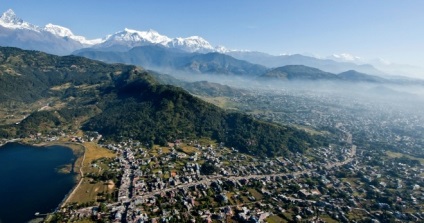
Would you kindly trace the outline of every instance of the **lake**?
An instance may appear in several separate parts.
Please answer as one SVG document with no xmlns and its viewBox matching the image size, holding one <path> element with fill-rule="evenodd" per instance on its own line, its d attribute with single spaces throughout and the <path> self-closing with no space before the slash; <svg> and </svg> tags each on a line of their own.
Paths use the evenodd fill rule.
<svg viewBox="0 0 424 223">
<path fill-rule="evenodd" d="M 59 173 L 58 169 L 66 165 L 73 164 L 76 158 L 71 149 L 61 146 L 37 147 L 15 143 L 10 143 L 0 147 L 0 223 L 15 223 L 26 222 L 36 217 L 34 215 L 37 211 L 43 214 L 54 211 L 76 183 L 75 177 L 76 173 Z"/>
</svg>

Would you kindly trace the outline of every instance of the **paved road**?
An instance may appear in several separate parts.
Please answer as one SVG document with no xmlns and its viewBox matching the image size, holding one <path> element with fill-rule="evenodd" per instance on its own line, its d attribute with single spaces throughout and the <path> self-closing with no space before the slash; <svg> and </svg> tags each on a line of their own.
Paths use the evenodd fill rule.
<svg viewBox="0 0 424 223">
<path fill-rule="evenodd" d="M 218 176 L 206 177 L 201 180 L 168 188 L 161 190 L 146 193 L 140 196 L 136 196 L 128 199 L 124 201 L 120 202 L 111 203 L 107 205 L 110 208 L 116 206 L 121 206 L 122 202 L 126 204 L 125 207 L 125 216 L 129 207 L 128 203 L 132 203 L 138 199 L 142 199 L 144 200 L 164 192 L 167 192 L 182 188 L 186 188 L 202 184 L 209 185 L 214 181 L 218 179 L 223 180 L 229 180 L 236 181 L 244 179 L 248 180 L 254 178 L 277 177 L 281 177 L 290 175 L 297 176 L 309 173 L 316 171 L 316 169 L 308 169 L 308 170 L 286 173 L 280 173 L 259 175 L 237 176 Z M 346 160 L 339 162 L 335 162 L 324 165 L 324 168 L 330 169 L 336 167 L 344 165 L 350 162 L 355 158 L 356 154 L 356 145 L 353 145 L 352 134 L 345 132 L 346 136 L 346 141 L 351 147 L 351 152 Z M 80 209 L 75 212 L 83 215 L 84 216 L 90 216 L 92 207 L 88 207 L 86 208 Z M 292 201 L 300 200 L 302 199 L 293 198 L 289 197 Z M 340 123 L 335 127 L 339 128 L 342 124 Z M 64 203 L 72 196 L 72 192 Z M 78 185 L 81 183 L 83 178 L 82 177 Z M 315 202 L 313 201 L 307 201 L 310 202 Z"/>
<path fill-rule="evenodd" d="M 181 188 L 186 188 L 202 184 L 209 184 L 213 181 L 218 179 L 225 180 L 233 180 L 233 181 L 237 180 L 248 179 L 247 180 L 256 178 L 275 177 L 281 177 L 290 175 L 297 176 L 304 174 L 310 173 L 317 170 L 315 169 L 310 169 L 308 170 L 301 171 L 286 173 L 280 173 L 260 175 L 236 176 L 217 176 L 209 177 L 205 179 L 185 184 L 178 185 L 174 187 L 169 188 L 157 191 L 150 192 L 142 195 L 134 197 L 132 200 L 139 198 L 145 199 L 161 193 L 170 191 Z M 351 152 L 348 159 L 344 161 L 331 163 L 323 166 L 328 169 L 341 166 L 346 164 L 352 161 L 356 155 L 356 145 L 352 145 L 352 134 L 346 133 L 347 137 L 346 142 L 351 145 Z"/>
</svg>

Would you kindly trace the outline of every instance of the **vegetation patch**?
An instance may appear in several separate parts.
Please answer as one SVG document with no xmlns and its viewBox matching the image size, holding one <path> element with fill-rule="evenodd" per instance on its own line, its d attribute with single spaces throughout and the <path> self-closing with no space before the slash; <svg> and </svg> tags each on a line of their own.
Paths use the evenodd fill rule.
<svg viewBox="0 0 424 223">
<path fill-rule="evenodd" d="M 264 220 L 267 222 L 270 223 L 278 223 L 289 222 L 287 221 L 286 220 L 282 218 L 277 215 L 273 215 L 268 217 Z"/>
<path fill-rule="evenodd" d="M 262 200 L 263 197 L 261 193 L 260 193 L 255 189 L 252 188 L 248 189 L 248 190 L 253 197 L 257 200 Z"/>
<path fill-rule="evenodd" d="M 84 166 L 88 166 L 89 165 L 95 160 L 102 158 L 115 158 L 116 156 L 116 154 L 112 151 L 101 147 L 95 143 L 93 142 L 85 142 L 83 144 L 86 149 L 85 159 L 84 164 Z"/>
<path fill-rule="evenodd" d="M 72 165 L 70 164 L 66 165 L 63 165 L 57 168 L 56 167 L 56 172 L 57 172 L 61 174 L 68 174 L 72 172 Z"/>
<path fill-rule="evenodd" d="M 112 193 L 115 188 L 114 183 L 109 180 L 101 180 L 104 178 L 113 178 L 113 176 L 107 177 L 110 175 L 108 171 L 108 166 L 101 164 L 94 164 L 95 160 L 115 158 L 117 156 L 111 151 L 106 149 L 99 146 L 93 142 L 86 142 L 83 143 L 85 150 L 85 155 L 80 157 L 82 164 L 82 170 L 84 177 L 80 180 L 82 180 L 78 187 L 75 190 L 67 202 L 69 204 L 75 202 L 81 205 L 93 204 L 93 202 L 97 202 L 99 200 L 108 199 L 112 199 Z"/>
<path fill-rule="evenodd" d="M 396 152 L 388 151 L 386 153 L 390 158 L 394 158 L 398 160 L 400 162 L 405 162 L 409 164 L 412 161 L 414 163 L 413 161 L 417 161 L 422 165 L 424 165 L 424 160 L 423 158 L 419 158 L 415 157 L 405 154 Z"/>
<path fill-rule="evenodd" d="M 198 153 L 198 149 L 191 146 L 184 145 L 178 148 L 178 149 L 185 153 L 189 155 L 194 155 L 197 151 Z"/>
<path fill-rule="evenodd" d="M 213 97 L 197 96 L 198 97 L 203 100 L 210 103 L 215 105 L 224 109 L 228 109 L 233 108 L 234 110 L 234 104 L 229 103 L 229 98 L 225 97 Z"/>
<path fill-rule="evenodd" d="M 74 202 L 80 205 L 91 204 L 91 205 L 96 203 L 98 199 L 102 199 L 101 194 L 106 193 L 110 194 L 113 190 L 114 189 L 110 189 L 109 184 L 105 182 L 98 182 L 94 183 L 88 178 L 84 178 L 82 182 L 73 195 L 68 201 L 68 205 L 69 204 Z"/>
</svg>

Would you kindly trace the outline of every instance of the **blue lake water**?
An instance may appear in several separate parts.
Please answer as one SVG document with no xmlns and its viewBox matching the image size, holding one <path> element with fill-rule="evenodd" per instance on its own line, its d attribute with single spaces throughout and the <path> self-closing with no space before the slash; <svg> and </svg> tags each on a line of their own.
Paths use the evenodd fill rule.
<svg viewBox="0 0 424 223">
<path fill-rule="evenodd" d="M 37 147 L 15 143 L 10 143 L 0 147 L 0 223 L 15 223 L 26 222 L 34 218 L 34 213 L 39 212 L 43 214 L 54 211 L 75 184 L 75 173 L 59 173 L 57 169 L 65 165 L 73 164 L 76 158 L 71 150 L 65 147 L 61 146 Z"/>
</svg>

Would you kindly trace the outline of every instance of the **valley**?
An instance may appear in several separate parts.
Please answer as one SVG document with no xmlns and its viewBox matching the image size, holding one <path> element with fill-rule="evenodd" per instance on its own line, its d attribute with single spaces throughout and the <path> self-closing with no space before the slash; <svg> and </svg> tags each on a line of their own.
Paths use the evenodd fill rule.
<svg viewBox="0 0 424 223">
<path fill-rule="evenodd" d="M 372 20 L 364 22 L 362 14 L 349 23 L 342 24 L 346 9 L 321 14 L 325 1 L 308 13 L 298 13 L 286 3 L 260 10 L 262 3 L 257 3 L 248 14 L 242 8 L 251 5 L 249 1 L 231 8 L 231 13 L 212 7 L 215 3 L 161 5 L 161 10 L 146 10 L 154 3 L 148 2 L 117 5 L 109 14 L 100 16 L 109 5 L 84 2 L 85 7 L 64 4 L 67 12 L 55 13 L 55 17 L 70 16 L 74 19 L 51 20 L 81 29 L 88 28 L 91 36 L 76 35 L 68 28 L 50 23 L 41 26 L 26 22 L 9 9 L 0 16 L 0 143 L 3 161 L 0 206 L 0 223 L 21 222 L 70 222 L 162 222 L 232 222 L 358 222 L 424 222 L 424 82 L 420 65 L 420 45 L 403 45 L 414 41 L 396 42 L 417 35 L 406 32 L 402 38 L 392 38 L 400 33 L 398 14 L 388 23 L 362 31 L 367 24 L 378 24 L 378 18 L 388 18 L 379 9 L 392 4 L 372 8 Z M 167 36 L 154 30 L 138 31 L 140 21 L 158 26 L 168 26 Z M 195 19 L 181 20 L 173 15 L 189 16 L 189 8 L 207 5 Z M 193 34 L 193 26 L 196 33 L 207 36 L 217 43 L 231 43 L 240 49 L 214 45 L 204 38 Z M 347 53 L 328 53 L 336 49 L 349 49 L 355 54 L 361 52 L 371 59 Z M 411 61 L 412 65 L 386 61 L 379 56 Z M 382 31 L 388 27 L 395 27 L 397 32 L 367 36 Z M 124 20 L 136 27 L 118 29 L 117 24 Z M 257 14 L 265 10 L 275 17 L 290 16 L 280 20 Z M 301 54 L 281 52 L 292 49 L 309 51 Z M 99 18 L 102 24 L 94 28 L 89 25 Z M 218 7 L 224 8 L 236 2 L 226 2 Z M 332 17 L 326 24 L 314 23 Z M 168 37 L 180 33 L 189 37 Z M 90 16 L 88 20 L 84 13 L 88 8 Z M 365 14 L 369 7 L 359 7 Z M 267 49 L 268 54 L 254 49 Z M 159 19 L 153 19 L 164 15 L 171 17 Z M 247 46 L 253 50 L 240 50 Z M 39 13 L 35 10 L 26 16 Z M 80 23 L 72 23 L 81 17 Z"/>
<path fill-rule="evenodd" d="M 192 83 L 175 79 L 174 77 L 152 73 L 162 83 L 173 82 L 190 91 L 196 92 L 197 96 L 217 105 L 217 107 L 207 104 L 190 95 L 180 88 L 159 85 L 150 75 L 139 68 L 97 64 L 96 69 L 110 75 L 90 77 L 87 81 L 92 84 L 75 85 L 69 74 L 66 81 L 45 87 L 56 98 L 48 97 L 41 103 L 37 99 L 28 106 L 28 116 L 20 122 L 1 126 L 4 136 L 12 136 L 2 139 L 23 138 L 26 143 L 64 143 L 72 141 L 85 147 L 85 155 L 80 155 L 80 182 L 59 209 L 45 219 L 50 222 L 68 221 L 109 221 L 132 222 L 168 219 L 169 221 L 225 221 L 242 222 L 251 219 L 290 222 L 300 220 L 357 221 L 361 219 L 401 219 L 411 222 L 421 218 L 420 212 L 423 208 L 415 196 L 419 196 L 419 184 L 423 164 L 410 157 L 423 157 L 419 148 L 423 146 L 418 136 L 422 128 L 422 114 L 408 108 L 411 103 L 402 98 L 393 98 L 390 100 L 373 100 L 360 94 L 346 91 L 348 87 L 373 89 L 376 87 L 367 85 L 346 85 L 341 87 L 330 82 L 308 88 L 309 83 L 288 85 L 276 82 L 262 89 L 249 80 L 236 86 L 228 86 L 235 82 L 211 83 L 207 81 Z M 66 65 L 98 63 L 80 58 L 69 58 L 71 62 L 60 62 L 64 58 L 54 58 L 64 65 L 54 69 L 68 69 Z M 201 119 L 208 127 L 196 123 L 190 133 L 190 123 L 180 118 L 190 117 L 191 123 L 204 112 L 208 115 Z M 294 134 L 288 138 L 287 147 L 273 148 L 276 138 L 284 139 L 284 134 Z M 3 49 L 13 55 L 19 54 L 32 60 L 40 55 L 26 55 L 28 53 L 17 49 Z M 210 117 L 219 117 L 228 122 L 222 126 L 211 128 L 217 119 L 208 121 Z M 157 125 L 146 128 L 149 120 L 157 116 L 159 119 L 152 122 Z M 272 135 L 282 127 L 286 133 L 282 132 L 283 135 L 278 137 Z M 22 69 L 9 64 L 9 69 Z M 87 64 L 83 72 L 91 72 Z M 233 112 L 242 112 L 250 115 L 244 116 Z M 81 70 L 73 75 L 81 77 Z M 397 121 L 388 125 L 388 119 Z M 392 177 L 396 177 L 397 183 L 393 184 Z M 22 99 L 32 101 L 22 94 Z M 407 100 L 419 101 L 420 97 Z M 224 131 L 222 136 L 215 134 Z M 161 128 L 159 123 L 167 124 Z"/>
</svg>

